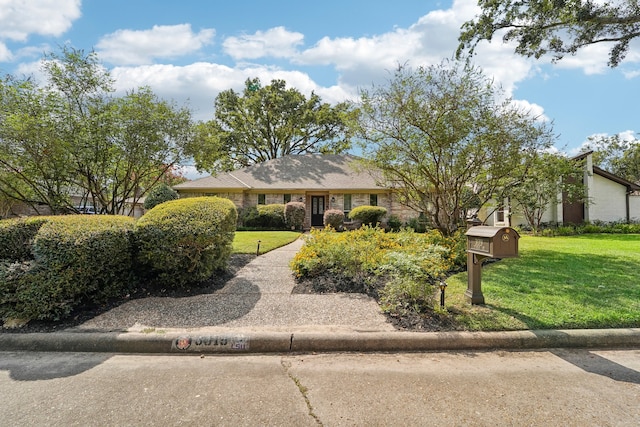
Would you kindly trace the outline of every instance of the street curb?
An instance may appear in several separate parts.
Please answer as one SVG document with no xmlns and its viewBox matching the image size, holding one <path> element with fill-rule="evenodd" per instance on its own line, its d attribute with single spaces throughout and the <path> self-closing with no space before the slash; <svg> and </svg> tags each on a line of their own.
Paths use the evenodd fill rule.
<svg viewBox="0 0 640 427">
<path fill-rule="evenodd" d="M 340 332 L 336 333 L 302 332 L 273 332 L 229 333 L 188 331 L 166 333 L 100 332 L 71 332 L 18 334 L 8 333 L 0 334 L 0 351 L 86 352 L 129 353 L 194 353 L 198 354 L 213 353 L 228 354 L 267 353 L 352 352 L 406 352 L 465 350 L 569 348 L 609 348 L 640 347 L 640 328 L 623 329 L 510 331 L 506 332 Z"/>
</svg>

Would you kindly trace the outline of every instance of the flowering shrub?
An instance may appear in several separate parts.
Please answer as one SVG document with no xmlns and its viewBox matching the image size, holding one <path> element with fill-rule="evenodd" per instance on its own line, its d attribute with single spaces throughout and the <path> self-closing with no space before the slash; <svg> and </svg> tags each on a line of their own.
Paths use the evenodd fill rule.
<svg viewBox="0 0 640 427">
<path fill-rule="evenodd" d="M 307 240 L 305 245 L 296 255 L 291 264 L 295 276 L 302 280 L 328 275 L 341 286 L 336 290 L 351 292 L 365 292 L 380 297 L 381 306 L 388 312 L 393 313 L 406 306 L 433 308 L 434 287 L 448 272 L 458 269 L 466 262 L 466 241 L 463 233 L 447 238 L 443 237 L 436 231 L 420 235 L 410 230 L 403 230 L 397 233 L 385 233 L 382 229 L 365 226 L 357 230 L 341 233 L 313 230 Z"/>
<path fill-rule="evenodd" d="M 342 229 L 344 221 L 344 215 L 343 211 L 335 209 L 329 209 L 324 212 L 323 220 L 324 226 L 329 226 L 338 231 Z"/>
</svg>

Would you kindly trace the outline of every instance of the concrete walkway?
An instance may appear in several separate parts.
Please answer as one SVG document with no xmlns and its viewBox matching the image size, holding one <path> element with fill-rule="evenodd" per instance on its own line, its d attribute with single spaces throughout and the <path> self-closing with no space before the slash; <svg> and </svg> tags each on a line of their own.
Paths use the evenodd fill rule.
<svg viewBox="0 0 640 427">
<path fill-rule="evenodd" d="M 245 266 L 220 290 L 213 293 L 181 298 L 153 297 L 129 301 L 74 328 L 54 333 L 0 334 L 0 350 L 86 351 L 158 353 L 173 352 L 225 352 L 394 351 L 415 351 L 510 348 L 589 347 L 640 347 L 640 329 L 599 330 L 532 331 L 481 333 L 459 332 L 404 332 L 395 330 L 386 320 L 375 300 L 362 294 L 292 294 L 295 282 L 288 264 L 304 242 L 300 239 L 290 244 L 255 258 Z"/>
</svg>

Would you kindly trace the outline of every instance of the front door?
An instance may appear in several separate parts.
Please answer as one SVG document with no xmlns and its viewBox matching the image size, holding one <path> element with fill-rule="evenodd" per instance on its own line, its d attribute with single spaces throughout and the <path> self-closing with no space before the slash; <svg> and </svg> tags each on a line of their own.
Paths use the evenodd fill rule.
<svg viewBox="0 0 640 427">
<path fill-rule="evenodd" d="M 311 213 L 311 227 L 318 227 L 323 226 L 323 219 L 325 208 L 325 196 L 311 196 L 311 204 L 312 208 Z"/>
</svg>

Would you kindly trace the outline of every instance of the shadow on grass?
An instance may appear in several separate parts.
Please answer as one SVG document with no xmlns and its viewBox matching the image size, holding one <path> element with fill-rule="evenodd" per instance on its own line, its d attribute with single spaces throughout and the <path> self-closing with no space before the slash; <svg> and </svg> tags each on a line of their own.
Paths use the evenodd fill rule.
<svg viewBox="0 0 640 427">
<path fill-rule="evenodd" d="M 549 250 L 527 250 L 521 259 L 509 259 L 483 267 L 483 290 L 487 307 L 518 319 L 532 329 L 598 327 L 636 327 L 640 325 L 640 278 L 636 262 L 631 258 L 604 255 L 567 253 Z"/>
</svg>

